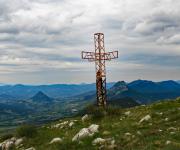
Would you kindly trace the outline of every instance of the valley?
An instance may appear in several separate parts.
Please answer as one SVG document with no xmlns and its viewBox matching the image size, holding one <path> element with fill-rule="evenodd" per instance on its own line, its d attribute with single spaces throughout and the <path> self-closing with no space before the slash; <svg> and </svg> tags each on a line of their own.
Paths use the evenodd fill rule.
<svg viewBox="0 0 180 150">
<path fill-rule="evenodd" d="M 28 148 L 40 150 L 59 150 L 74 149 L 83 150 L 88 148 L 90 150 L 100 149 L 135 150 L 155 150 L 159 149 L 166 150 L 176 150 L 180 149 L 180 127 L 179 129 L 180 121 L 180 99 L 178 98 L 174 100 L 161 101 L 145 106 L 145 105 L 129 108 L 125 108 L 109 107 L 104 110 L 94 106 L 88 107 L 84 110 L 84 114 L 76 116 L 63 119 L 59 119 L 37 127 L 27 127 L 23 126 L 18 128 L 15 132 L 9 132 L 12 134 L 8 136 L 10 142 L 13 139 L 21 141 L 19 145 L 14 147 L 14 149 L 28 149 Z M 10 138 L 18 134 L 22 134 L 23 136 L 19 136 L 15 138 Z M 34 135 L 29 134 L 28 130 L 34 131 Z M 22 130 L 24 128 L 28 128 L 22 132 L 17 132 Z M 4 141 L 0 137 L 0 143 Z M 3 139 L 6 139 L 5 136 L 3 136 Z"/>
<path fill-rule="evenodd" d="M 7 85 L 0 86 L 0 89 L 4 89 L 4 93 L 1 94 L 0 99 L 0 134 L 12 130 L 18 126 L 24 124 L 29 124 L 42 125 L 42 124 L 57 120 L 61 118 L 70 117 L 74 116 L 78 114 L 86 107 L 92 104 L 95 104 L 96 99 L 96 95 L 94 90 L 94 86 L 93 89 L 91 84 L 89 85 L 82 85 L 82 88 L 77 90 L 82 91 L 75 96 L 71 96 L 71 94 L 65 96 L 66 92 L 62 95 L 64 96 L 58 98 L 54 96 L 49 94 L 45 91 L 39 91 L 35 88 L 38 92 L 34 95 L 23 99 L 22 96 L 17 97 L 17 94 L 11 95 L 7 95 L 10 93 L 9 90 L 5 91 L 5 87 L 3 87 Z M 108 104 L 113 106 L 117 106 L 121 108 L 128 108 L 137 106 L 142 105 L 147 105 L 155 102 L 161 100 L 165 100 L 172 99 L 176 98 L 180 96 L 180 84 L 174 81 L 155 82 L 143 80 L 137 80 L 130 83 L 125 83 L 123 80 L 113 84 L 112 83 L 108 84 Z M 25 87 L 22 93 L 26 93 L 29 92 L 29 88 Z M 69 91 L 72 90 L 72 86 L 70 85 L 69 90 L 67 85 L 65 91 Z M 87 86 L 90 86 L 85 90 L 83 88 Z M 81 87 L 81 85 L 75 85 L 79 88 Z M 57 89 L 55 88 L 56 93 Z M 49 86 L 52 87 L 52 85 Z"/>
</svg>

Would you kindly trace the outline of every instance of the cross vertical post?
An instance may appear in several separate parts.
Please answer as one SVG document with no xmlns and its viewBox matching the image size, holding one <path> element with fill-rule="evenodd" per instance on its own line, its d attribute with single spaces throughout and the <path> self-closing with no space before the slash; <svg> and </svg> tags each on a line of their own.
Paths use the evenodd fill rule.
<svg viewBox="0 0 180 150">
<path fill-rule="evenodd" d="M 95 33 L 94 36 L 95 52 L 88 52 L 82 51 L 82 59 L 86 59 L 89 61 L 95 61 L 96 73 L 96 89 L 97 105 L 101 107 L 106 107 L 107 103 L 107 99 L 106 84 L 106 69 L 105 64 L 106 60 L 110 60 L 109 61 L 112 59 L 118 58 L 118 51 L 109 52 L 105 52 L 104 39 L 104 34 L 102 33 Z"/>
</svg>

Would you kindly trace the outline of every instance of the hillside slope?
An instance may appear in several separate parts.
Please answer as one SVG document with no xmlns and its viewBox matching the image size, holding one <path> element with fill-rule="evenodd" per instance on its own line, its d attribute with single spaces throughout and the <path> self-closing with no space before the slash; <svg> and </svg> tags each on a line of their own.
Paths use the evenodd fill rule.
<svg viewBox="0 0 180 150">
<path fill-rule="evenodd" d="M 83 122 L 81 117 L 68 118 L 37 128 L 37 133 L 34 137 L 30 138 L 24 138 L 23 144 L 17 149 L 24 149 L 32 147 L 37 150 L 65 150 L 69 149 L 74 150 L 108 149 L 129 150 L 179 150 L 180 148 L 180 98 L 172 101 L 166 101 L 160 102 L 145 106 L 137 106 L 133 108 L 126 109 L 112 108 L 108 108 L 105 113 L 100 110 L 91 108 L 85 113 L 89 113 L 87 117 L 83 117 Z M 87 132 L 90 132 L 89 126 L 94 124 L 94 127 L 99 127 L 97 132 L 90 136 L 89 137 Z M 79 140 L 72 141 L 73 137 L 81 130 L 82 131 L 80 137 L 84 131 L 86 135 Z"/>
</svg>

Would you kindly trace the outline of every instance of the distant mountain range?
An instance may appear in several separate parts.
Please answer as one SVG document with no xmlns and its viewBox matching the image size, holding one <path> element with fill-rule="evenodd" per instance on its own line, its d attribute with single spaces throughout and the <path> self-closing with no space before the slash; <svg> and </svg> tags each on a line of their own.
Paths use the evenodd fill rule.
<svg viewBox="0 0 180 150">
<path fill-rule="evenodd" d="M 91 101 L 96 99 L 95 84 L 81 84 L 77 85 L 73 84 L 64 84 L 46 85 L 32 86 L 26 85 L 22 85 L 6 85 L 0 86 L 0 101 L 22 100 L 26 100 L 30 99 L 36 102 L 44 102 L 42 101 L 50 102 L 54 99 L 58 99 L 80 101 Z M 158 100 L 168 99 L 172 99 L 180 96 L 180 84 L 176 81 L 171 80 L 159 82 L 155 82 L 146 80 L 136 80 L 129 83 L 125 83 L 124 81 L 120 81 L 116 83 L 108 83 L 108 103 L 115 103 L 119 102 L 122 105 L 121 101 L 126 100 L 127 103 L 132 104 L 133 107 L 136 103 L 145 104 L 151 103 Z"/>
<path fill-rule="evenodd" d="M 124 99 L 129 98 L 134 100 L 139 103 L 144 104 L 145 104 L 151 103 L 158 100 L 168 99 L 172 99 L 180 96 L 180 84 L 174 81 L 170 80 L 168 81 L 156 82 L 144 80 L 137 80 L 127 84 L 124 81 L 118 82 L 108 91 L 108 96 L 110 100 L 111 101 L 125 98 Z"/>
<path fill-rule="evenodd" d="M 179 83 L 180 83 L 180 80 L 176 81 Z"/>
<path fill-rule="evenodd" d="M 140 104 L 148 104 L 158 100 L 171 99 L 172 99 L 176 98 L 180 96 L 180 85 L 178 82 L 170 80 L 168 81 L 156 82 L 145 80 L 135 80 L 135 81 L 128 83 L 123 82 L 125 81 L 120 81 L 115 84 L 108 90 L 108 103 L 118 104 L 122 106 L 122 105 L 127 107 L 137 105 L 137 103 Z M 96 99 L 96 97 L 95 93 L 89 92 L 77 96 L 80 98 L 86 100 L 92 100 Z"/>
<path fill-rule="evenodd" d="M 94 83 L 92 84 L 62 84 L 44 85 L 39 85 L 35 86 L 29 85 L 24 85 L 20 84 L 14 85 L 6 85 L 4 84 L 0 86 L 0 100 L 7 99 L 8 95 L 11 100 L 13 96 L 16 99 L 27 99 L 32 97 L 37 93 L 40 91 L 41 91 L 50 97 L 57 98 L 71 97 L 77 95 L 90 91 L 95 91 L 95 85 Z M 107 85 L 109 89 L 111 87 L 115 84 L 113 83 L 108 83 Z"/>
</svg>

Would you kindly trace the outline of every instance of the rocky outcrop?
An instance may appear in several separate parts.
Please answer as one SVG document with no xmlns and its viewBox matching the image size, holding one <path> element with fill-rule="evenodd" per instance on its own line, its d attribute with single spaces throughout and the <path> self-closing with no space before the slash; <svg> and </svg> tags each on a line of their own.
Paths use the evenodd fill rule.
<svg viewBox="0 0 180 150">
<path fill-rule="evenodd" d="M 105 139 L 101 138 L 97 138 L 93 140 L 92 145 L 101 145 L 105 143 L 107 141 Z"/>
<path fill-rule="evenodd" d="M 92 145 L 99 145 L 100 147 L 98 148 L 103 149 L 113 149 L 117 147 L 117 144 L 116 146 L 114 138 L 107 138 L 105 139 L 101 138 L 97 138 L 92 141 Z"/>
<path fill-rule="evenodd" d="M 95 132 L 96 134 L 98 131 L 99 125 L 93 124 L 91 125 L 87 128 L 84 128 L 79 131 L 73 138 L 72 141 L 77 141 L 84 138 L 89 136 L 93 136 Z"/>
<path fill-rule="evenodd" d="M 67 127 L 69 123 L 69 121 L 65 121 L 60 123 L 59 123 L 51 126 L 51 129 L 56 128 L 62 129 Z"/>
<path fill-rule="evenodd" d="M 146 116 L 142 118 L 139 122 L 140 123 L 145 122 L 143 121 L 148 121 L 152 118 L 151 117 L 150 115 L 146 115 Z"/>
<path fill-rule="evenodd" d="M 69 127 L 72 128 L 74 126 L 74 122 L 73 121 L 69 123 Z"/>
<path fill-rule="evenodd" d="M 16 140 L 14 144 L 16 145 L 14 146 L 18 146 L 22 144 L 24 140 L 22 139 L 24 138 L 20 138 Z"/>
<path fill-rule="evenodd" d="M 12 139 L 8 139 L 1 143 L 0 144 L 0 150 L 9 150 L 18 146 L 23 143 L 23 138 L 20 138 L 18 139 L 14 137 L 10 138 Z"/>
<path fill-rule="evenodd" d="M 90 132 L 94 134 L 94 133 L 98 132 L 99 126 L 100 125 L 93 124 L 89 126 L 88 129 Z"/>
<path fill-rule="evenodd" d="M 88 120 L 89 119 L 89 115 L 85 114 L 87 115 L 85 115 L 81 118 L 82 122 L 84 122 Z"/>
<path fill-rule="evenodd" d="M 132 112 L 128 111 L 124 113 L 126 115 L 124 116 L 129 116 L 131 113 Z"/>
<path fill-rule="evenodd" d="M 62 139 L 58 137 L 57 138 L 53 138 L 49 144 L 60 143 L 62 143 Z"/>
</svg>

